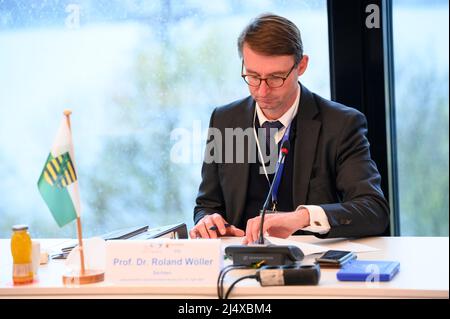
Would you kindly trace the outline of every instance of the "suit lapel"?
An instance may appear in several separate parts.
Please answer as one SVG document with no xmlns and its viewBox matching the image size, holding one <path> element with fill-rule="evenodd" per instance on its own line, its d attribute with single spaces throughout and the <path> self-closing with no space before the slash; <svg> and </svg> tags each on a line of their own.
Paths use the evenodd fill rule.
<svg viewBox="0 0 450 319">
<path fill-rule="evenodd" d="M 256 142 L 253 133 L 249 135 L 249 139 L 248 143 L 244 143 L 244 163 L 233 163 L 233 184 L 235 188 L 232 192 L 235 196 L 235 200 L 234 202 L 236 206 L 231 208 L 232 209 L 231 213 L 233 217 L 232 224 L 238 225 L 243 214 L 245 206 L 247 191 L 250 167 L 248 156 L 249 152 L 249 146 L 251 153 L 250 158 L 253 159 L 256 154 L 255 149 Z M 253 119 L 255 108 L 255 101 L 250 96 L 242 106 L 244 111 L 236 117 L 236 127 L 241 128 L 244 130 L 248 128 L 253 128 Z"/>
<path fill-rule="evenodd" d="M 297 119 L 297 126 L 295 142 L 293 177 L 293 203 L 294 209 L 299 205 L 306 204 L 308 186 L 316 151 L 317 143 L 321 126 L 321 122 L 313 119 L 318 112 L 317 105 L 311 92 L 302 85 L 301 86 L 301 94 Z"/>
</svg>

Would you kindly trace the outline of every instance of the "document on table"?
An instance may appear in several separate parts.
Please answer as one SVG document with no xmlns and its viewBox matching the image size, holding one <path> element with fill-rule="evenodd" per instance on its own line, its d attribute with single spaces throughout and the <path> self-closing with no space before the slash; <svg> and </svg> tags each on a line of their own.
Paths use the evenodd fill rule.
<svg viewBox="0 0 450 319">
<path fill-rule="evenodd" d="M 293 245 L 299 247 L 303 252 L 305 256 L 324 252 L 328 250 L 338 250 L 351 251 L 356 253 L 360 252 L 364 252 L 377 251 L 378 249 L 373 247 L 362 244 L 352 242 L 348 240 L 336 241 L 331 242 L 327 242 L 323 244 L 311 244 L 293 240 L 274 237 L 269 237 L 266 237 L 266 239 L 273 244 L 278 245 Z"/>
<path fill-rule="evenodd" d="M 344 240 L 340 241 L 337 241 L 325 243 L 323 244 L 331 250 L 340 250 L 351 251 L 355 253 L 368 252 L 378 251 L 379 249 L 374 247 L 363 244 L 353 242 L 349 240 Z"/>
</svg>

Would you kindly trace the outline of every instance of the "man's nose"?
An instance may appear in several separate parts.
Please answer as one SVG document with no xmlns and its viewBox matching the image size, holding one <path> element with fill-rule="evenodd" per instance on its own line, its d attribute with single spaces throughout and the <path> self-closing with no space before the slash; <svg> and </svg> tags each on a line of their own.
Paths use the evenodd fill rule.
<svg viewBox="0 0 450 319">
<path fill-rule="evenodd" d="M 267 84 L 265 80 L 262 80 L 258 89 L 258 92 L 260 96 L 264 96 L 267 95 L 270 89 Z"/>
</svg>

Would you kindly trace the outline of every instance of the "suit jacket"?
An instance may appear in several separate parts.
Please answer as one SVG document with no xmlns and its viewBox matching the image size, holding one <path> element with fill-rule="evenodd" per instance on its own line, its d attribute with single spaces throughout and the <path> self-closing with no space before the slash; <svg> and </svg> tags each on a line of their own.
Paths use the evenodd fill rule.
<svg viewBox="0 0 450 319">
<path fill-rule="evenodd" d="M 387 227 L 389 220 L 389 208 L 380 186 L 381 178 L 376 166 L 370 155 L 369 143 L 366 137 L 367 125 L 365 116 L 357 110 L 325 99 L 311 92 L 301 84 L 301 93 L 297 117 L 297 129 L 295 141 L 294 163 L 292 183 L 293 196 L 293 207 L 300 205 L 319 205 L 324 209 L 331 227 L 330 233 L 317 237 L 358 237 L 381 234 Z M 237 225 L 242 217 L 245 204 L 249 173 L 249 163 L 228 163 L 222 162 L 202 163 L 202 178 L 194 210 L 194 222 L 196 223 L 207 214 L 220 213 L 229 223 Z M 211 116 L 210 127 L 218 129 L 225 137 L 225 128 L 252 128 L 255 105 L 254 98 L 249 97 L 215 109 Z M 212 143 L 224 152 L 224 143 L 216 143 L 214 137 L 209 137 L 207 144 Z M 245 153 L 255 142 L 253 135 L 249 134 L 249 143 L 245 145 Z"/>
</svg>

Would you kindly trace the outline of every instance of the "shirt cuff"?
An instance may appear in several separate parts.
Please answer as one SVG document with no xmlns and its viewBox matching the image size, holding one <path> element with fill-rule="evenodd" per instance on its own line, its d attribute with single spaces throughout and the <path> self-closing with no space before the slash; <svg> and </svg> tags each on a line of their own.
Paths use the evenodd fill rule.
<svg viewBox="0 0 450 319">
<path fill-rule="evenodd" d="M 307 209 L 309 213 L 310 222 L 310 226 L 305 227 L 300 230 L 302 230 L 320 234 L 325 234 L 329 232 L 331 228 L 327 217 L 322 207 L 315 205 L 299 205 L 296 210 L 303 208 Z"/>
</svg>

